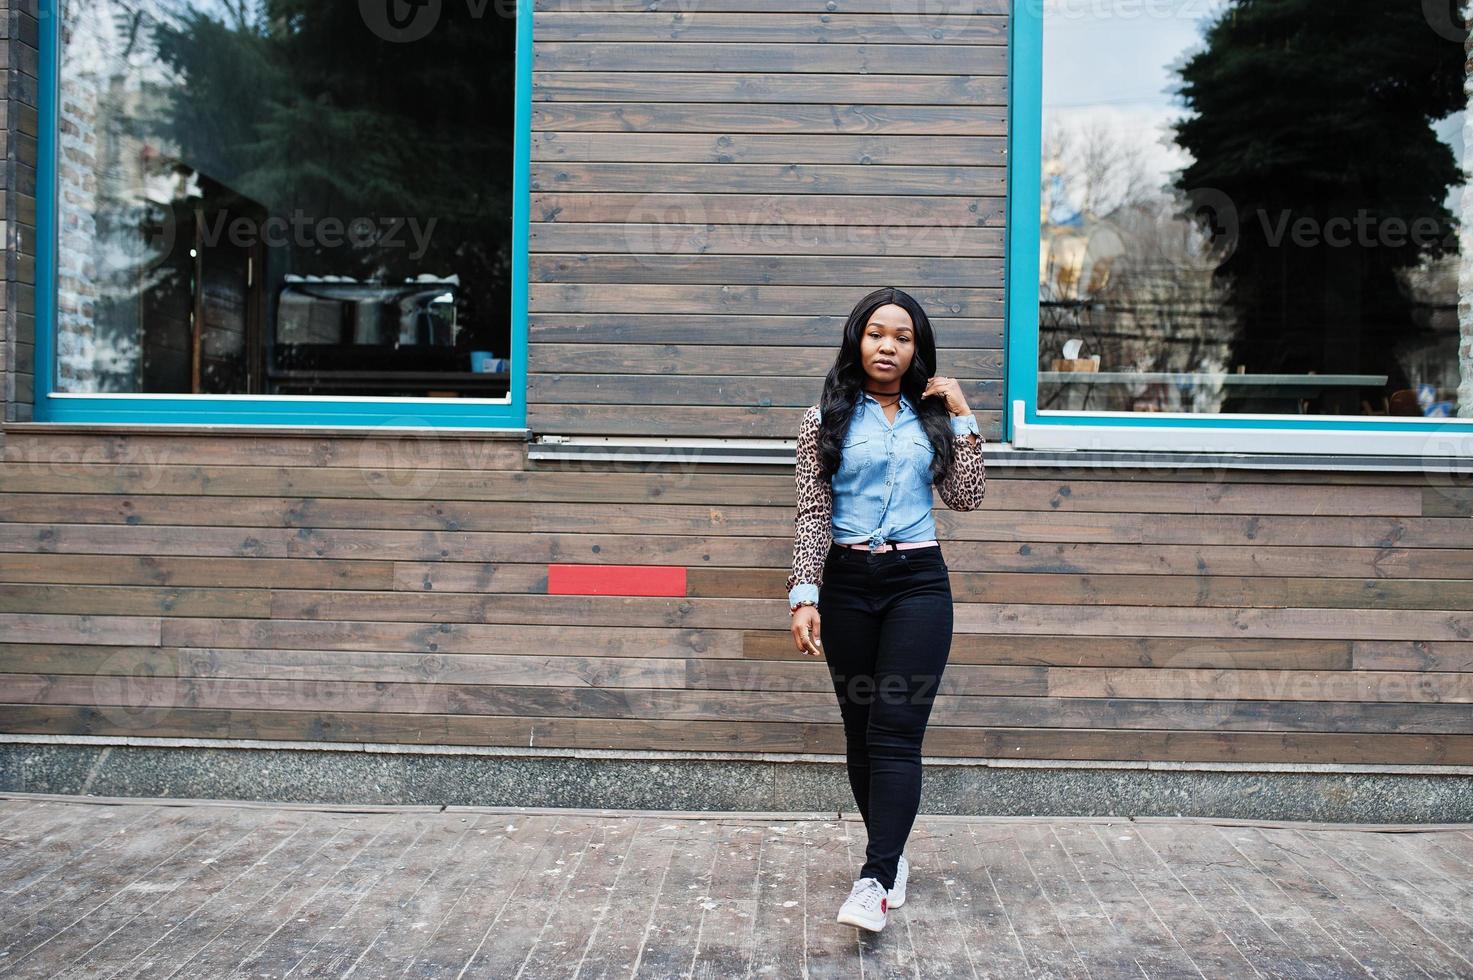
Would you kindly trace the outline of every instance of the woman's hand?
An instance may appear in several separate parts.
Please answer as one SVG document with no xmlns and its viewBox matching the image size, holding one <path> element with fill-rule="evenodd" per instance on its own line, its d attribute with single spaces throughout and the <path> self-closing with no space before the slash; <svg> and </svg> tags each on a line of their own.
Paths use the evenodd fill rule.
<svg viewBox="0 0 1473 980">
<path fill-rule="evenodd" d="M 791 630 L 798 650 L 808 656 L 823 657 L 820 635 L 820 617 L 816 607 L 809 605 L 799 606 L 796 613 L 792 613 L 792 623 Z"/>
<path fill-rule="evenodd" d="M 922 399 L 934 395 L 940 395 L 950 414 L 954 416 L 961 416 L 971 414 L 971 410 L 968 406 L 959 383 L 956 379 L 942 376 L 935 376 L 928 379 L 926 387 L 921 394 Z"/>
</svg>

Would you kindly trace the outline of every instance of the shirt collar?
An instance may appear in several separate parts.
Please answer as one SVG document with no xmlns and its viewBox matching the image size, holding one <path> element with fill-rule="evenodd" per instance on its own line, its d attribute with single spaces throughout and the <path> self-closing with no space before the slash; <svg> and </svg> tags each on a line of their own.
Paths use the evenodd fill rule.
<svg viewBox="0 0 1473 980">
<path fill-rule="evenodd" d="M 909 399 L 903 392 L 901 392 L 899 406 L 902 411 L 908 408 L 913 412 L 914 408 Z M 864 397 L 869 401 L 879 405 L 879 401 L 872 395 L 866 391 L 863 391 Z"/>
</svg>

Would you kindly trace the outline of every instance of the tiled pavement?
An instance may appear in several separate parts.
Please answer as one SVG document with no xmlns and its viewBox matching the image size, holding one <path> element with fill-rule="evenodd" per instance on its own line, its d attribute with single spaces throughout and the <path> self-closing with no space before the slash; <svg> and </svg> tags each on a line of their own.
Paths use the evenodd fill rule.
<svg viewBox="0 0 1473 980">
<path fill-rule="evenodd" d="M 818 818 L 477 808 L 364 810 L 267 804 L 121 802 L 9 795 L 0 804 L 0 977 L 195 978 L 255 977 L 882 977 L 1473 977 L 1473 825 L 1385 829 L 1160 818 L 919 818 L 907 849 L 913 868 L 907 903 L 877 936 L 832 921 L 862 859 L 864 827 L 856 821 Z"/>
</svg>

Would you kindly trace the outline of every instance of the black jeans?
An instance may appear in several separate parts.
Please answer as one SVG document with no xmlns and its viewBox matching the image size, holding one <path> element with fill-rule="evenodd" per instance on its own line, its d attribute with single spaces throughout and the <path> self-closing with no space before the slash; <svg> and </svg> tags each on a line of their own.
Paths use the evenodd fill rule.
<svg viewBox="0 0 1473 980">
<path fill-rule="evenodd" d="M 875 553 L 832 545 L 826 558 L 819 604 L 822 646 L 840 708 L 845 733 L 848 778 L 870 839 L 859 877 L 875 877 L 886 889 L 893 887 L 898 861 L 918 812 L 921 789 L 921 750 L 924 733 L 950 649 L 953 627 L 953 605 L 948 568 L 939 545 Z"/>
</svg>

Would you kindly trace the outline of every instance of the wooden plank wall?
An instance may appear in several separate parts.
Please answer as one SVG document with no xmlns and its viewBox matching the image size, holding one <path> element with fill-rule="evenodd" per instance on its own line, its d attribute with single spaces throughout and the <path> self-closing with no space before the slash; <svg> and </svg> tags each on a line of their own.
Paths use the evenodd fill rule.
<svg viewBox="0 0 1473 980">
<path fill-rule="evenodd" d="M 643 0 L 536 0 L 532 152 L 529 420 L 538 432 L 768 437 L 793 435 L 805 408 L 817 400 L 850 310 L 864 293 L 895 284 L 917 295 L 937 330 L 940 373 L 961 379 L 987 439 L 1001 439 L 1008 0 L 957 0 L 957 13 L 922 13 L 920 0 L 711 0 L 653 8 Z"/>
<path fill-rule="evenodd" d="M 0 732 L 722 751 L 843 751 L 837 711 L 823 667 L 791 651 L 782 587 L 792 546 L 793 474 L 787 467 L 529 463 L 520 440 L 74 432 L 0 431 Z M 539 21 L 531 423 L 536 431 L 787 436 L 817 391 L 841 312 L 878 277 L 911 272 L 922 296 L 954 304 L 944 325 L 995 440 L 1000 370 L 1000 197 L 1002 17 L 979 15 L 987 41 L 966 45 L 899 43 L 880 7 L 761 6 L 726 0 L 679 17 L 621 8 L 590 12 L 549 6 Z M 981 511 L 936 511 L 958 603 L 951 667 L 927 742 L 929 754 L 963 758 L 1473 764 L 1473 483 L 1421 475 L 1209 470 L 993 470 Z M 659 214 L 677 191 L 697 209 L 704 250 L 684 264 L 646 259 L 629 206 L 647 196 Z M 550 564 L 675 567 L 676 595 L 548 594 Z M 776 225 L 818 219 L 820 246 L 773 251 L 730 220 L 754 205 Z M 925 245 L 890 246 L 884 221 L 917 228 L 969 214 L 962 255 L 924 254 Z M 761 56 L 771 70 L 731 75 L 733 60 Z M 993 76 L 965 81 L 969 65 Z"/>
<path fill-rule="evenodd" d="M 792 541 L 792 471 L 527 465 L 522 443 L 433 438 L 402 443 L 329 438 L 10 433 L 0 474 L 0 731 L 647 749 L 841 751 L 837 712 L 823 667 L 792 652 L 781 588 Z M 958 602 L 953 656 L 926 748 L 933 756 L 1473 764 L 1473 487 L 1434 484 L 1424 477 L 1252 472 L 1023 472 L 995 469 L 983 510 L 936 512 Z M 685 572 L 678 596 L 547 595 L 549 563 L 675 566 Z"/>
</svg>

